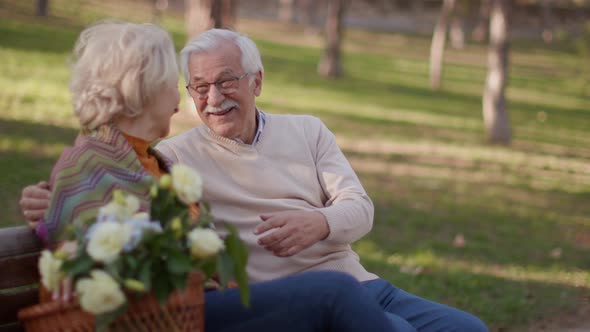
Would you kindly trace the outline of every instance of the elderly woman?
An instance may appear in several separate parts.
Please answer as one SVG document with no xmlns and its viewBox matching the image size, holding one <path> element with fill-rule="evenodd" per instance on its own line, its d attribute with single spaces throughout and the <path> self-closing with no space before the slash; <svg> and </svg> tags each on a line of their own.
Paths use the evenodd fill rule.
<svg viewBox="0 0 590 332">
<path fill-rule="evenodd" d="M 173 45 L 168 34 L 157 26 L 126 23 L 101 23 L 84 30 L 80 36 L 74 51 L 74 63 L 70 87 L 74 112 L 80 122 L 81 132 L 74 147 L 65 150 L 52 171 L 50 183 L 52 194 L 47 212 L 36 228 L 37 234 L 51 245 L 55 244 L 59 235 L 69 223 L 94 217 L 99 207 L 110 201 L 115 189 L 122 189 L 139 197 L 143 208 L 147 210 L 150 203 L 151 176 L 157 177 L 167 172 L 169 163 L 149 146 L 151 142 L 168 134 L 171 116 L 178 111 L 179 95 L 177 88 L 178 72 Z M 352 277 L 337 272 L 313 272 L 267 282 L 251 285 L 251 306 L 247 310 L 242 306 L 236 288 L 221 292 L 216 290 L 206 292 L 205 322 L 207 331 L 390 331 L 394 329 L 377 304 Z"/>
<path fill-rule="evenodd" d="M 67 224 L 95 216 L 99 207 L 109 202 L 114 189 L 122 188 L 140 198 L 142 208 L 146 211 L 150 199 L 149 192 L 152 181 L 151 176 L 159 176 L 168 170 L 167 162 L 148 145 L 155 140 L 168 135 L 171 116 L 178 111 L 179 95 L 177 87 L 178 73 L 173 45 L 167 33 L 156 26 L 125 23 L 102 23 L 82 31 L 74 51 L 74 62 L 70 87 L 74 112 L 81 126 L 81 133 L 75 146 L 64 151 L 53 169 L 50 181 L 53 194 L 48 211 L 43 222 L 37 228 L 37 234 L 52 245 Z"/>
</svg>

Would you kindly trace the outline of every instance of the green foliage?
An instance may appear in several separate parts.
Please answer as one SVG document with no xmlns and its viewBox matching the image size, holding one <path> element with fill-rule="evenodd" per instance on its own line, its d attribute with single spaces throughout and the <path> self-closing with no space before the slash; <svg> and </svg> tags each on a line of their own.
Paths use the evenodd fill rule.
<svg viewBox="0 0 590 332">
<path fill-rule="evenodd" d="M 223 277 L 226 282 L 221 283 L 225 285 L 229 279 L 233 274 L 238 285 L 241 298 L 243 305 L 248 306 L 250 297 L 246 267 L 248 259 L 248 250 L 246 246 L 240 238 L 236 228 L 228 224 L 224 225 L 229 232 L 225 239 L 226 252 L 229 258 L 223 258 L 224 267 L 222 267 L 224 275 Z M 227 269 L 228 264 L 232 265 L 231 269 Z"/>
<path fill-rule="evenodd" d="M 80 247 L 80 249 L 77 254 L 73 259 L 65 261 L 61 269 L 69 276 L 74 279 L 77 279 L 81 277 L 86 276 L 91 269 L 95 266 L 95 262 L 87 253 L 84 249 L 84 247 Z"/>
</svg>

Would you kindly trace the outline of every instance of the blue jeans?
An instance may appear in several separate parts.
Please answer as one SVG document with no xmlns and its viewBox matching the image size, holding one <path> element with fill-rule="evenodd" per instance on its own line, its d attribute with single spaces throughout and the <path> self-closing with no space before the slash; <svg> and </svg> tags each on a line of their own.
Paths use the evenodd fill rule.
<svg viewBox="0 0 590 332">
<path fill-rule="evenodd" d="M 237 288 L 220 291 L 210 291 L 205 293 L 205 316 L 206 332 L 241 332 L 245 331 L 266 332 L 361 332 L 365 331 L 384 332 L 396 331 L 381 308 L 361 284 L 352 277 L 342 273 L 323 271 L 303 273 L 275 280 L 251 285 L 251 299 L 249 308 L 244 308 L 241 304 Z"/>
<path fill-rule="evenodd" d="M 361 283 L 372 295 L 387 314 L 397 331 L 410 332 L 414 332 L 418 331 L 423 332 L 445 331 L 452 332 L 487 332 L 488 330 L 484 323 L 476 317 L 466 312 L 441 304 L 424 299 L 399 289 L 383 279 L 375 279 L 377 280 L 366 281 Z"/>
</svg>

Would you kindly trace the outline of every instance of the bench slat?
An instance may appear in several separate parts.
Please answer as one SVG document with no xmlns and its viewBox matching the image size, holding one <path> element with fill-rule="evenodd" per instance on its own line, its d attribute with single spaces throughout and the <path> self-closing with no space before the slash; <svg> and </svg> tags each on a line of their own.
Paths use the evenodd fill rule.
<svg viewBox="0 0 590 332">
<path fill-rule="evenodd" d="M 2 258 L 40 251 L 43 247 L 42 243 L 32 231 L 26 226 L 16 227 L 0 228 L 0 238 L 2 241 L 0 244 L 0 258 Z"/>
<path fill-rule="evenodd" d="M 17 324 L 10 324 L 12 325 L 0 326 L 0 332 L 25 332 L 24 328 L 21 325 Z"/>
<path fill-rule="evenodd" d="M 20 309 L 33 305 L 38 303 L 38 289 L 30 289 L 23 292 L 12 294 L 6 294 L 0 293 L 0 325 L 12 323 L 18 321 L 17 314 Z"/>
<path fill-rule="evenodd" d="M 12 288 L 31 284 L 38 283 L 40 279 L 37 266 L 39 255 L 38 253 L 32 253 L 21 256 L 0 259 L 0 269 L 2 276 L 0 279 L 0 289 Z"/>
</svg>

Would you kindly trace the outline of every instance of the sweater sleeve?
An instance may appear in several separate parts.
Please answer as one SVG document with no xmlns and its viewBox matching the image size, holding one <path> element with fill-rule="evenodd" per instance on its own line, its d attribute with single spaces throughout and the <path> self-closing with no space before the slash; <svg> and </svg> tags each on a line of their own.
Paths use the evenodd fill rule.
<svg viewBox="0 0 590 332">
<path fill-rule="evenodd" d="M 320 184 L 327 198 L 324 207 L 318 210 L 326 217 L 330 230 L 330 235 L 324 240 L 340 244 L 349 244 L 359 239 L 370 231 L 373 223 L 374 211 L 373 204 L 348 161 L 336 143 L 335 136 L 320 120 L 319 133 L 317 137 L 316 153 L 315 157 L 317 173 Z"/>
</svg>

